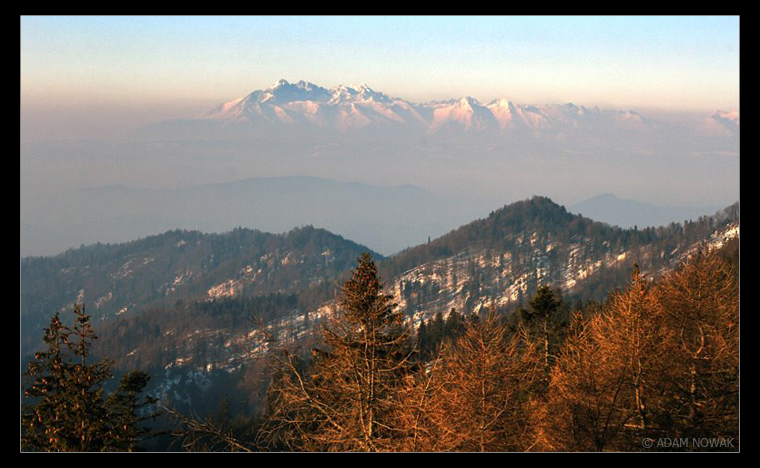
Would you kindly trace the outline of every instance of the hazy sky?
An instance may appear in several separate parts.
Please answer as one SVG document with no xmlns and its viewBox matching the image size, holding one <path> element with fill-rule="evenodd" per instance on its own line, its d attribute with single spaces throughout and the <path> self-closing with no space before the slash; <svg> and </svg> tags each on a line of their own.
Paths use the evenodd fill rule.
<svg viewBox="0 0 760 468">
<path fill-rule="evenodd" d="M 22 124 L 42 126 L 67 114 L 70 126 L 89 118 L 102 128 L 109 119 L 117 125 L 133 125 L 205 111 L 209 107 L 272 85 L 281 77 L 290 81 L 307 80 L 326 87 L 361 82 L 388 94 L 417 102 L 470 95 L 484 102 L 502 96 L 519 103 L 573 102 L 581 105 L 618 108 L 713 111 L 739 109 L 739 17 L 171 17 L 163 17 L 20 17 L 20 79 Z"/>
<path fill-rule="evenodd" d="M 302 79 L 326 87 L 364 83 L 389 95 L 416 102 L 471 96 L 484 103 L 502 97 L 520 104 L 574 104 L 620 110 L 631 109 L 655 119 L 703 121 L 717 110 L 739 110 L 739 17 L 58 17 L 20 17 L 21 236 L 31 252 L 53 253 L 84 242 L 126 240 L 95 231 L 90 225 L 106 226 L 129 239 L 157 233 L 156 229 L 126 232 L 110 218 L 95 218 L 102 200 L 94 194 L 96 209 L 85 212 L 77 190 L 116 185 L 154 189 L 168 189 L 260 177 L 306 175 L 381 185 L 412 184 L 458 201 L 470 220 L 504 204 L 533 195 L 546 195 L 565 204 L 604 193 L 666 206 L 723 206 L 738 199 L 738 139 L 694 151 L 691 140 L 670 144 L 667 140 L 644 148 L 615 140 L 610 148 L 598 142 L 581 148 L 563 148 L 564 142 L 486 147 L 420 145 L 363 147 L 337 145 L 306 152 L 299 144 L 218 145 L 146 144 L 123 137 L 139 127 L 165 120 L 200 116 L 217 105 L 270 86 L 283 78 L 294 83 Z M 126 223 L 130 202 L 128 198 L 104 209 Z M 60 206 L 61 194 L 71 191 L 75 199 Z M 235 220 L 236 224 L 259 228 L 255 221 Z M 173 225 L 161 228 L 187 228 L 193 226 Z M 135 215 L 144 218 L 140 205 Z"/>
</svg>

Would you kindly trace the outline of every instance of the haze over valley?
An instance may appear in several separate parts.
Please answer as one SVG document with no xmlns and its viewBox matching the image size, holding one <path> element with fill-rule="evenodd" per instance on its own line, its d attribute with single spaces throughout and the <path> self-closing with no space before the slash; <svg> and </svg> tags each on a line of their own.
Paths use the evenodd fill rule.
<svg viewBox="0 0 760 468">
<path fill-rule="evenodd" d="M 239 226 L 280 233 L 310 223 L 366 244 L 387 255 L 426 241 L 508 203 L 534 195 L 546 195 L 570 206 L 605 193 L 651 205 L 660 217 L 618 208 L 616 216 L 598 219 L 625 227 L 677 221 L 708 214 L 738 199 L 739 141 L 739 112 L 716 112 L 686 123 L 662 122 L 628 110 L 610 110 L 567 104 L 522 105 L 498 98 L 484 105 L 470 97 L 420 104 L 389 96 L 364 85 L 343 86 L 327 89 L 303 80 L 293 84 L 281 79 L 272 86 L 218 106 L 200 117 L 169 120 L 134 129 L 118 141 L 21 141 L 21 255 L 53 255 L 71 247 L 98 242 L 121 242 L 178 228 L 220 232 Z"/>
</svg>

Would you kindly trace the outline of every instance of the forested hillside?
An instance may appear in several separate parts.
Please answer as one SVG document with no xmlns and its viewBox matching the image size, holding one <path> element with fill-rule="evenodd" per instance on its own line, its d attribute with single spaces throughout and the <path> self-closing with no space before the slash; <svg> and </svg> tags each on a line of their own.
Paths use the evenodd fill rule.
<svg viewBox="0 0 760 468">
<path fill-rule="evenodd" d="M 349 269 L 357 256 L 368 248 L 323 230 L 308 226 L 278 235 L 247 229 L 237 229 L 225 234 L 205 234 L 194 231 L 173 231 L 124 244 L 108 245 L 99 244 L 70 250 L 56 257 L 27 257 L 21 259 L 20 274 L 21 291 L 20 304 L 22 357 L 39 343 L 39 334 L 52 313 L 73 308 L 75 303 L 86 304 L 88 312 L 97 323 L 151 309 L 161 309 L 181 301 L 215 299 L 236 296 L 252 297 L 276 293 L 291 294 L 311 288 L 319 295 L 320 287 L 331 289 L 339 275 Z"/>
<path fill-rule="evenodd" d="M 722 243 L 721 237 L 738 235 L 739 205 L 735 204 L 714 215 L 666 226 L 640 229 L 622 229 L 569 213 L 565 208 L 544 197 L 534 197 L 504 207 L 491 213 L 488 217 L 463 226 L 439 238 L 396 255 L 381 263 L 381 271 L 399 298 L 401 307 L 418 319 L 429 318 L 438 311 L 447 314 L 453 307 L 461 312 L 477 311 L 484 307 L 494 307 L 503 311 L 524 304 L 540 285 L 549 284 L 561 289 L 564 295 L 579 300 L 603 300 L 609 291 L 624 284 L 633 266 L 637 265 L 652 278 L 665 268 L 671 267 L 687 253 L 702 244 Z"/>
<path fill-rule="evenodd" d="M 730 451 L 739 450 L 739 306 L 737 246 L 733 242 L 709 253 L 694 253 L 653 282 L 634 269 L 624 287 L 611 293 L 605 302 L 568 310 L 560 295 L 547 286 L 541 287 L 518 316 L 508 317 L 490 311 L 464 319 L 428 353 L 421 353 L 421 331 L 400 317 L 392 296 L 385 294 L 372 258 L 364 255 L 342 290 L 339 310 L 326 321 L 319 344 L 306 354 L 286 345 L 271 354 L 270 379 L 261 410 L 242 422 L 212 417 L 200 419 L 179 414 L 184 449 L 308 451 Z"/>
<path fill-rule="evenodd" d="M 388 298 L 388 326 L 402 327 L 389 340 L 397 344 L 385 364 L 407 378 L 385 382 L 388 401 L 407 401 L 406 406 L 372 410 L 380 425 L 397 428 L 390 432 L 366 429 L 364 443 L 333 431 L 310 434 L 297 421 L 316 421 L 326 416 L 310 405 L 277 407 L 312 387 L 292 387 L 284 377 L 295 372 L 317 386 L 319 372 L 341 372 L 323 360 L 355 334 L 346 322 L 332 331 L 347 335 L 337 339 L 329 331 L 350 307 L 345 282 L 358 272 L 351 269 L 366 248 L 323 230 L 306 227 L 279 236 L 240 228 L 226 235 L 176 231 L 126 244 L 83 247 L 52 258 L 22 258 L 22 349 L 38 347 L 48 308 L 63 313 L 81 303 L 94 318 L 99 339 L 92 346 L 93 357 L 113 359 L 117 376 L 138 369 L 152 376 L 146 391 L 169 404 L 175 420 L 163 418 L 161 428 L 180 422 L 192 437 L 183 440 L 185 448 L 196 450 L 228 447 L 218 436 L 249 438 L 237 449 L 322 450 L 634 450 L 641 437 L 649 437 L 662 414 L 629 414 L 601 394 L 581 396 L 562 390 L 568 385 L 584 385 L 574 367 L 578 347 L 602 346 L 602 334 L 592 343 L 584 328 L 622 312 L 616 301 L 638 287 L 658 291 L 646 307 L 675 311 L 679 305 L 665 294 L 677 270 L 699 271 L 689 259 L 714 251 L 704 268 L 728 282 L 724 288 L 738 288 L 739 203 L 711 217 L 657 228 L 621 229 L 574 215 L 545 197 L 536 197 L 505 207 L 444 236 L 386 259 L 376 254 L 365 254 L 360 264 L 378 278 L 373 294 Z M 564 416 L 583 427 L 561 425 L 553 416 L 578 407 L 572 398 L 592 398 L 607 406 L 615 434 L 575 433 L 596 430 L 595 422 Z M 481 402 L 488 407 L 488 434 L 471 423 L 486 416 L 467 395 L 472 363 L 487 357 L 498 381 L 488 383 L 494 394 Z M 658 405 L 680 404 L 680 425 L 696 410 L 672 388 L 656 387 Z M 714 423 L 724 437 L 734 437 L 733 420 L 724 413 L 735 403 L 721 400 Z M 722 339 L 721 353 L 734 351 L 732 327 Z M 150 449 L 163 450 L 172 442 L 164 437 L 151 441 Z M 665 329 L 670 312 L 662 312 L 651 327 Z M 514 438 L 519 431 L 530 432 L 530 445 Z M 358 409 L 345 407 L 340 416 L 351 419 Z M 695 352 L 685 344 L 684 350 L 656 350 L 660 353 Z M 717 387 L 733 384 L 731 370 Z M 649 370 L 663 380 L 660 366 Z M 502 421 L 501 411 L 514 417 Z M 516 372 L 526 378 L 506 378 Z"/>
</svg>

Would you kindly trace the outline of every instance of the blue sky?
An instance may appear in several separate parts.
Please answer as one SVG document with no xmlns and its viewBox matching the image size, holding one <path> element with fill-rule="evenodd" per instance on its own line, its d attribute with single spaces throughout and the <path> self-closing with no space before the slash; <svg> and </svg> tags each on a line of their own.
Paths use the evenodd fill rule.
<svg viewBox="0 0 760 468">
<path fill-rule="evenodd" d="M 21 106 L 43 110 L 45 106 L 131 109 L 135 107 L 194 110 L 227 101 L 272 84 L 282 77 L 292 82 L 302 79 L 327 87 L 361 82 L 391 95 L 418 102 L 469 95 L 484 101 L 504 96 L 519 103 L 567 102 L 604 107 L 712 111 L 716 109 L 739 109 L 739 17 L 313 17 L 21 17 Z"/>
</svg>

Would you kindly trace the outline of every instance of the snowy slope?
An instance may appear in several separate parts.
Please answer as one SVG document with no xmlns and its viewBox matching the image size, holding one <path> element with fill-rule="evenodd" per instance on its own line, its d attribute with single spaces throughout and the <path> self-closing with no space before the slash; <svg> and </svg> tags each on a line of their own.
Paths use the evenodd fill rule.
<svg viewBox="0 0 760 468">
<path fill-rule="evenodd" d="M 373 132 L 382 138 L 398 138 L 401 134 L 423 139 L 428 136 L 487 135 L 509 138 L 513 137 L 558 138 L 578 137 L 590 141 L 607 140 L 622 136 L 626 142 L 646 136 L 657 142 L 678 133 L 688 140 L 696 136 L 704 138 L 738 138 L 739 119 L 738 112 L 717 112 L 696 124 L 674 128 L 630 110 L 599 109 L 571 104 L 519 104 L 505 98 L 497 98 L 484 104 L 470 96 L 435 102 L 416 103 L 377 91 L 365 84 L 340 85 L 329 89 L 303 80 L 295 83 L 280 80 L 272 86 L 220 104 L 198 118 L 169 120 L 146 126 L 141 133 L 151 139 L 171 138 L 227 138 L 286 137 L 290 139 L 308 136 L 330 137 L 365 136 Z"/>
<path fill-rule="evenodd" d="M 655 123 L 632 111 L 590 109 L 572 104 L 522 105 L 506 99 L 496 99 L 484 105 L 471 97 L 417 104 L 376 91 L 365 84 L 346 86 L 342 84 L 330 90 L 305 81 L 294 83 L 280 80 L 271 87 L 253 92 L 243 98 L 238 98 L 222 104 L 213 109 L 201 118 L 229 123 L 279 123 L 285 125 L 304 123 L 342 131 L 351 129 L 392 123 L 415 127 L 431 133 L 457 128 L 466 131 L 488 131 L 499 130 L 504 133 L 521 130 L 536 133 L 547 131 L 553 132 L 603 127 L 647 131 L 653 129 Z"/>
</svg>

